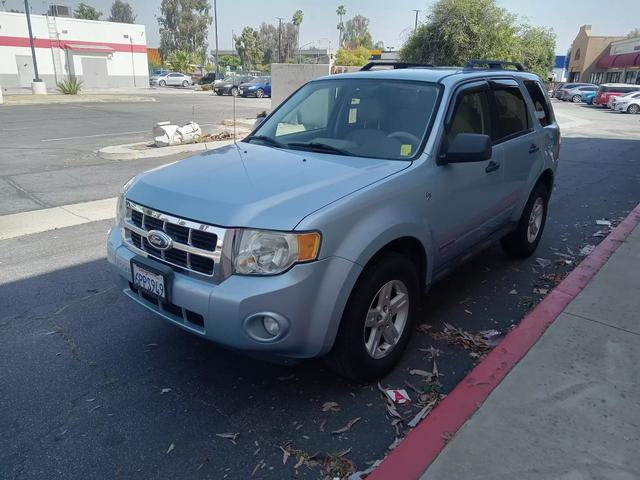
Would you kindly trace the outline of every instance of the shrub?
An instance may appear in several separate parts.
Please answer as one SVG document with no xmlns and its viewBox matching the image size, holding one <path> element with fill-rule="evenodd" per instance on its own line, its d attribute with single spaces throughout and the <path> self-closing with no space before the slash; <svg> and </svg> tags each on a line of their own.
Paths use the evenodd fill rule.
<svg viewBox="0 0 640 480">
<path fill-rule="evenodd" d="M 213 85 L 212 83 L 210 84 L 202 84 L 201 86 L 201 90 L 205 91 L 209 91 L 213 90 Z"/>
<path fill-rule="evenodd" d="M 62 81 L 57 84 L 58 90 L 62 93 L 66 95 L 75 95 L 79 93 L 83 82 L 74 78 L 70 78 Z"/>
</svg>

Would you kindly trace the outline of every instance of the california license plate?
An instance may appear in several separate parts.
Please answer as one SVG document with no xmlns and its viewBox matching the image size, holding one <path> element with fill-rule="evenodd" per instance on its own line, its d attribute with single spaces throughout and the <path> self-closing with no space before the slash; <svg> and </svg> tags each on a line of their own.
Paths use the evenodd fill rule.
<svg viewBox="0 0 640 480">
<path fill-rule="evenodd" d="M 167 301 L 167 286 L 166 277 L 162 273 L 153 271 L 145 266 L 139 264 L 132 260 L 132 281 L 135 287 L 163 300 Z"/>
</svg>

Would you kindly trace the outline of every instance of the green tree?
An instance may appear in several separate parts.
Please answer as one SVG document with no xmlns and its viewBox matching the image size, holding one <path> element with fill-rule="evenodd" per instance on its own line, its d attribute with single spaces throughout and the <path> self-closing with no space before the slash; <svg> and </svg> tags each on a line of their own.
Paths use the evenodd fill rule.
<svg viewBox="0 0 640 480">
<path fill-rule="evenodd" d="M 110 15 L 107 21 L 114 22 L 131 24 L 135 23 L 137 16 L 135 15 L 131 6 L 128 2 L 120 0 L 115 0 L 111 6 Z"/>
<path fill-rule="evenodd" d="M 263 59 L 263 53 L 262 48 L 259 42 L 259 36 L 258 32 L 252 28 L 247 26 L 243 30 L 240 36 L 234 37 L 236 49 L 240 58 L 242 65 L 245 69 L 249 70 L 262 63 Z"/>
<path fill-rule="evenodd" d="M 337 28 L 339 32 L 339 41 L 338 46 L 341 47 L 343 46 L 343 38 L 345 27 L 344 23 L 343 22 L 343 18 L 346 14 L 346 9 L 343 5 L 339 5 L 337 8 L 336 13 L 339 17 L 339 22 L 337 26 Z"/>
<path fill-rule="evenodd" d="M 633 38 L 640 37 L 640 28 L 635 28 L 627 34 L 626 38 L 629 39 Z"/>
<path fill-rule="evenodd" d="M 183 73 L 192 73 L 196 65 L 200 64 L 200 58 L 196 53 L 182 50 L 178 50 L 172 52 L 167 58 L 166 63 L 172 70 Z"/>
<path fill-rule="evenodd" d="M 373 44 L 372 37 L 368 29 L 369 23 L 369 19 L 361 15 L 355 15 L 354 17 L 347 21 L 343 38 L 343 45 L 349 49 L 354 49 L 361 46 L 368 48 L 372 48 Z"/>
<path fill-rule="evenodd" d="M 241 65 L 241 61 L 238 56 L 230 55 L 224 55 L 219 57 L 219 66 L 221 71 L 226 71 L 227 67 L 232 71 L 236 71 Z"/>
<path fill-rule="evenodd" d="M 74 17 L 78 19 L 93 20 L 99 20 L 103 13 L 99 11 L 92 6 L 82 2 L 78 4 L 78 5 L 74 12 Z"/>
<path fill-rule="evenodd" d="M 408 39 L 401 49 L 400 54 L 402 60 L 412 62 L 431 63 L 437 65 L 463 65 L 465 61 L 472 58 L 485 59 L 494 59 L 521 62 L 545 79 L 553 67 L 555 47 L 555 37 L 553 30 L 516 23 L 518 17 L 497 6 L 496 0 L 439 0 L 432 7 L 425 21 Z"/>
<path fill-rule="evenodd" d="M 546 81 L 552 72 L 555 61 L 555 55 L 556 37 L 554 33 L 551 29 L 542 27 L 535 27 L 524 25 L 521 29 L 518 36 L 520 44 L 520 53 L 515 60 L 522 62 L 530 71 L 539 75 L 542 79 Z"/>
<path fill-rule="evenodd" d="M 299 33 L 300 35 L 300 26 L 303 20 L 303 11 L 301 10 L 296 10 L 293 15 L 291 23 L 293 24 L 296 29 L 296 42 L 298 53 L 300 49 Z"/>
<path fill-rule="evenodd" d="M 157 19 L 160 26 L 160 52 L 163 59 L 167 58 L 171 52 L 179 50 L 203 54 L 207 52 L 207 45 L 208 29 L 212 22 L 208 0 L 162 0 L 160 9 L 162 15 Z"/>
<path fill-rule="evenodd" d="M 369 62 L 370 52 L 368 48 L 361 46 L 350 50 L 343 47 L 338 50 L 335 57 L 334 64 L 338 66 L 362 66 Z"/>
</svg>

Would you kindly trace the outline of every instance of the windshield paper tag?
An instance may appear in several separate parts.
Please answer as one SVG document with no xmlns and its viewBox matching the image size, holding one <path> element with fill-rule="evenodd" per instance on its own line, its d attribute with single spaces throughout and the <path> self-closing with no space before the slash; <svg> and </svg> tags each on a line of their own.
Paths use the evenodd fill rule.
<svg viewBox="0 0 640 480">
<path fill-rule="evenodd" d="M 410 144 L 403 144 L 401 145 L 400 154 L 402 156 L 410 156 L 411 154 L 412 149 L 412 145 Z"/>
<path fill-rule="evenodd" d="M 349 114 L 348 123 L 351 124 L 356 123 L 357 121 L 357 108 L 352 108 L 349 110 Z"/>
</svg>

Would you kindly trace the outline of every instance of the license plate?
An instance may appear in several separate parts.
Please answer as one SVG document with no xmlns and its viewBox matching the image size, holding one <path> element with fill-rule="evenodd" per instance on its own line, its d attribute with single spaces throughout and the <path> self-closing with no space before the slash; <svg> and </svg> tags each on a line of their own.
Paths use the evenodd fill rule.
<svg viewBox="0 0 640 480">
<path fill-rule="evenodd" d="M 152 271 L 144 266 L 139 265 L 138 263 L 132 262 L 132 279 L 135 287 L 163 300 L 167 301 L 167 284 L 165 276 L 161 273 Z"/>
</svg>

